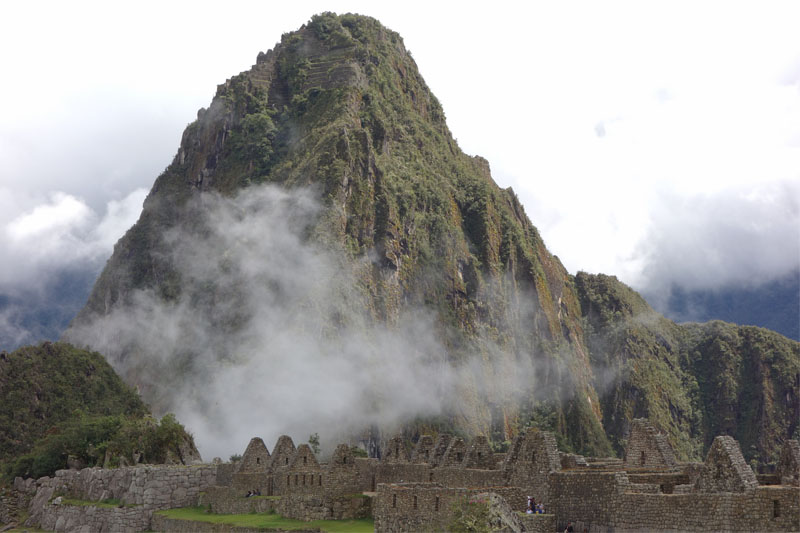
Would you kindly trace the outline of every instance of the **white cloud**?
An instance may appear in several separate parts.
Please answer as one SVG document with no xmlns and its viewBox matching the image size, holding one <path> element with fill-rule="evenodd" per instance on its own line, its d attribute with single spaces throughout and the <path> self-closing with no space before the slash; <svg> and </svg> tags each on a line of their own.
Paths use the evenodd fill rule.
<svg viewBox="0 0 800 533">
<path fill-rule="evenodd" d="M 4 261 L 0 267 L 0 287 L 3 291 L 19 293 L 48 285 L 48 277 L 65 270 L 78 269 L 98 270 L 109 255 L 114 244 L 137 219 L 146 193 L 145 189 L 137 189 L 120 200 L 110 200 L 102 216 L 94 211 L 80 198 L 61 192 L 53 192 L 46 200 L 17 214 L 9 216 L 14 211 L 6 211 L 4 220 L 0 220 L 0 245 L 5 251 Z M 20 200 L 21 206 L 31 202 L 30 198 Z M 5 190 L 6 198 L 14 195 Z"/>
</svg>

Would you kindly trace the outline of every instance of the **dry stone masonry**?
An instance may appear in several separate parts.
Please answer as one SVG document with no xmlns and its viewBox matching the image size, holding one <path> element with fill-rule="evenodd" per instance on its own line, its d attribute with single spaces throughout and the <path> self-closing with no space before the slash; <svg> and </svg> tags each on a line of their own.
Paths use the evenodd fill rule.
<svg viewBox="0 0 800 533">
<path fill-rule="evenodd" d="M 786 441 L 775 475 L 757 477 L 744 460 L 738 443 L 729 436 L 716 437 L 704 463 L 678 463 L 664 435 L 641 418 L 632 423 L 625 459 L 593 458 L 559 453 L 553 434 L 532 428 L 516 437 L 505 454 L 493 453 L 485 436 L 468 441 L 446 435 L 420 437 L 412 450 L 401 437 L 391 438 L 384 447 L 382 459 L 355 457 L 349 445 L 339 445 L 327 462 L 320 462 L 306 443 L 296 447 L 290 436 L 280 436 L 271 453 L 260 438 L 251 439 L 238 465 L 220 463 L 188 467 L 147 466 L 59 471 L 54 478 L 15 481 L 13 490 L 0 493 L 0 519 L 9 523 L 21 508 L 28 507 L 28 525 L 59 531 L 119 531 L 170 530 L 174 526 L 189 531 L 218 531 L 207 524 L 177 524 L 156 513 L 161 509 L 201 505 L 216 513 L 276 512 L 283 516 L 302 520 L 374 517 L 376 532 L 403 532 L 445 530 L 469 505 L 485 505 L 491 525 L 504 531 L 562 531 L 571 520 L 577 531 L 603 532 L 752 531 L 800 531 L 800 443 Z M 528 496 L 545 505 L 545 514 L 524 515 Z M 92 504 L 112 497 L 126 506 L 115 507 Z M 86 501 L 84 505 L 66 505 L 58 496 Z"/>
</svg>

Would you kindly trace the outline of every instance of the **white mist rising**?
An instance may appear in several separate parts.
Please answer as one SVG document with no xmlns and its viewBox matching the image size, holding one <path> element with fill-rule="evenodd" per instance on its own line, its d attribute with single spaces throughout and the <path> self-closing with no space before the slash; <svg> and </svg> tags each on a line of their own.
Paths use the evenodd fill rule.
<svg viewBox="0 0 800 533">
<path fill-rule="evenodd" d="M 406 310 L 390 327 L 373 319 L 367 310 L 368 295 L 349 262 L 308 238 L 321 210 L 312 193 L 265 187 L 250 187 L 232 199 L 204 193 L 180 230 L 172 230 L 163 235 L 175 269 L 180 273 L 178 300 L 168 302 L 148 290 L 130 295 L 129 304 L 69 333 L 70 339 L 103 353 L 126 380 L 140 387 L 157 412 L 173 411 L 194 435 L 205 458 L 240 452 L 252 436 L 262 436 L 268 443 L 284 432 L 301 441 L 318 431 L 325 447 L 373 425 L 390 431 L 417 417 L 447 413 L 470 416 L 460 399 L 465 389 L 502 400 L 532 386 L 532 357 L 496 356 L 499 346 L 479 338 L 481 357 L 473 355 L 452 364 L 436 330 L 437 319 L 430 310 Z"/>
</svg>

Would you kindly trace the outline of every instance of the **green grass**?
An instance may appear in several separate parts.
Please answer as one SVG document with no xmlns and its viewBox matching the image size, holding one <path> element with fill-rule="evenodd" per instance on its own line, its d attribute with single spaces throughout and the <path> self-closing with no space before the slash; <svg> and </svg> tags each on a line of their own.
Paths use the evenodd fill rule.
<svg viewBox="0 0 800 533">
<path fill-rule="evenodd" d="M 212 514 L 206 513 L 204 507 L 189 507 L 166 510 L 157 512 L 164 517 L 175 519 L 215 523 L 268 530 L 272 529 L 291 530 L 318 528 L 322 531 L 332 533 L 372 533 L 374 529 L 374 523 L 372 519 L 347 520 L 318 520 L 307 522 L 284 518 L 276 514 L 255 513 L 238 515 L 230 514 Z"/>
</svg>

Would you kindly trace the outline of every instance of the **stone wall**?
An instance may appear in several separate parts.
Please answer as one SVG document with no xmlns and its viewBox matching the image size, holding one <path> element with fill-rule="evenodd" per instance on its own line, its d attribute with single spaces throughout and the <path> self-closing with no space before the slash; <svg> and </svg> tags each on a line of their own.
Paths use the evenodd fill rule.
<svg viewBox="0 0 800 533">
<path fill-rule="evenodd" d="M 431 467 L 426 464 L 400 463 L 392 464 L 387 464 L 379 463 L 375 469 L 376 480 L 377 484 L 384 483 L 400 483 L 423 482 L 428 482 L 430 478 Z"/>
<path fill-rule="evenodd" d="M 625 466 L 629 468 L 634 467 L 646 468 L 661 467 L 672 467 L 676 465 L 676 460 L 672 449 L 667 440 L 667 436 L 650 425 L 646 419 L 640 418 L 632 421 L 630 434 L 625 452 Z"/>
<path fill-rule="evenodd" d="M 449 467 L 442 467 L 430 470 L 430 475 L 426 481 L 436 482 L 448 487 L 493 487 L 502 486 L 506 484 L 505 476 L 500 470 L 487 470 L 469 469 Z"/>
<path fill-rule="evenodd" d="M 209 487 L 205 492 L 200 495 L 198 503 L 201 506 L 210 508 L 211 512 L 217 514 L 245 514 L 257 512 L 269 512 L 276 509 L 279 497 L 262 496 L 250 497 L 245 497 L 245 493 L 229 487 Z"/>
<path fill-rule="evenodd" d="M 383 484 L 379 485 L 376 499 L 373 506 L 373 513 L 376 533 L 389 533 L 446 530 L 448 525 L 453 519 L 456 506 L 461 502 L 465 502 L 472 496 L 483 493 L 492 492 L 504 498 L 513 509 L 524 508 L 526 500 L 521 491 L 514 487 L 498 487 L 478 489 L 449 488 L 437 483 L 406 483 L 404 484 Z"/>
<path fill-rule="evenodd" d="M 271 463 L 271 458 L 266 446 L 261 438 L 255 437 L 249 443 L 238 465 L 237 472 L 246 473 L 266 473 Z"/>
<path fill-rule="evenodd" d="M 526 532 L 539 533 L 551 533 L 556 531 L 556 516 L 548 513 L 549 514 L 522 514 L 520 518 L 524 526 Z M 581 531 L 579 528 L 575 531 Z"/>
<path fill-rule="evenodd" d="M 273 477 L 271 474 L 259 473 L 235 473 L 232 477 L 232 482 L 228 486 L 244 494 L 250 490 L 260 490 L 263 495 L 273 495 Z M 227 486 L 222 484 L 217 484 L 217 486 Z"/>
<path fill-rule="evenodd" d="M 232 484 L 234 472 L 238 469 L 238 465 L 235 463 L 219 463 L 217 466 L 217 477 L 216 484 L 222 486 L 229 486 Z"/>
<path fill-rule="evenodd" d="M 800 441 L 794 439 L 790 439 L 785 442 L 782 448 L 780 458 L 777 466 L 776 473 L 779 477 L 782 484 L 796 486 L 800 486 Z"/>
<path fill-rule="evenodd" d="M 25 525 L 32 526 L 41 524 L 56 525 L 50 518 L 66 514 L 70 520 L 106 521 L 111 520 L 114 524 L 137 523 L 136 514 L 151 516 L 146 511 L 196 505 L 201 492 L 214 485 L 216 481 L 216 465 L 184 466 L 145 466 L 112 469 L 90 468 L 79 470 L 59 470 L 53 478 L 45 477 L 35 481 L 33 487 L 27 487 L 27 491 L 36 491 L 28 506 L 29 518 Z M 123 513 L 115 514 L 104 510 L 88 511 L 92 506 L 73 509 L 69 506 L 54 506 L 49 502 L 58 495 L 80 500 L 99 501 L 112 498 L 120 500 L 123 504 L 141 506 Z M 26 482 L 15 481 L 15 485 L 25 486 Z"/>
<path fill-rule="evenodd" d="M 61 532 L 82 531 L 124 533 L 145 531 L 149 529 L 153 510 L 142 507 L 120 507 L 114 508 L 90 506 L 66 505 L 57 505 L 49 503 L 43 507 L 39 521 L 39 527 L 44 530 Z"/>
<path fill-rule="evenodd" d="M 511 450 L 507 456 L 503 466 L 508 476 L 508 485 L 519 487 L 526 493 L 549 508 L 552 500 L 550 482 L 550 474 L 561 470 L 561 463 L 554 435 L 549 432 L 544 432 L 531 428 L 523 435 L 519 435 L 512 445 Z"/>
<path fill-rule="evenodd" d="M 612 522 L 615 515 L 618 511 L 619 503 L 623 492 L 628 488 L 629 482 L 627 476 L 624 472 L 586 472 L 564 471 L 551 474 L 549 484 L 551 488 L 550 501 L 545 503 L 545 512 L 552 513 L 557 516 L 558 526 L 562 532 L 568 520 L 590 523 L 608 524 Z"/>
<path fill-rule="evenodd" d="M 742 492 L 755 489 L 758 485 L 757 479 L 751 468 L 744 459 L 737 441 L 729 436 L 719 436 L 714 439 L 699 477 L 695 483 L 695 490 L 699 492 Z"/>
<path fill-rule="evenodd" d="M 547 509 L 557 516 L 557 530 L 563 530 L 569 520 L 574 521 L 576 532 L 585 527 L 592 532 L 607 531 L 630 532 L 643 530 L 659 532 L 704 531 L 800 531 L 800 492 L 792 487 L 782 486 L 764 486 L 747 492 L 683 493 L 663 494 L 659 484 L 630 484 L 626 473 L 619 472 L 577 472 L 567 471 L 551 475 L 551 486 L 553 490 L 553 509 Z"/>
<path fill-rule="evenodd" d="M 372 498 L 359 494 L 352 494 L 333 497 L 328 497 L 316 495 L 304 495 L 284 496 L 277 500 L 276 511 L 283 517 L 301 520 L 338 520 L 366 518 L 372 515 Z"/>
<path fill-rule="evenodd" d="M 18 523 L 18 519 L 21 511 L 27 510 L 30 500 L 32 495 L 20 490 L 9 488 L 0 488 L 0 525 L 4 525 Z"/>
<path fill-rule="evenodd" d="M 625 494 L 621 500 L 617 511 L 609 523 L 595 525 L 612 527 L 616 532 L 651 531 L 683 531 L 690 532 L 721 531 L 761 531 L 800 531 L 800 503 L 797 492 L 786 487 L 770 486 L 760 488 L 750 493 L 682 494 L 665 495 L 661 494 Z"/>
</svg>

